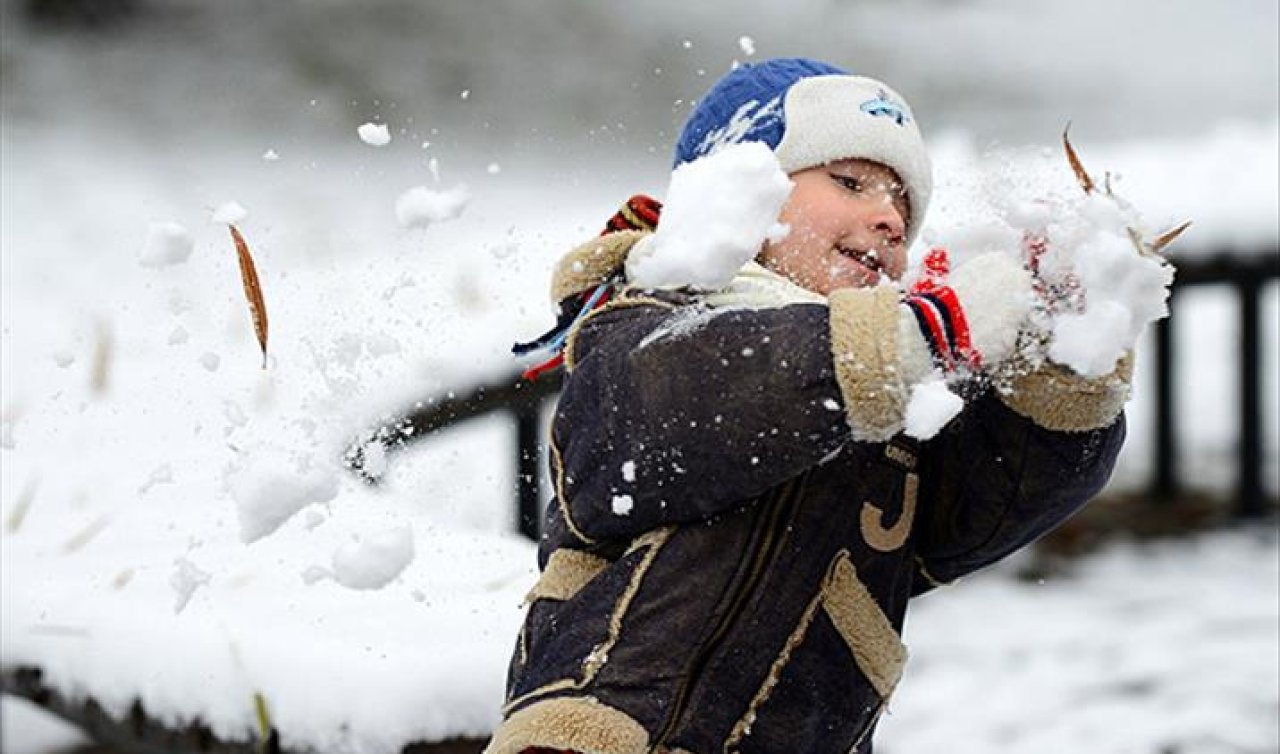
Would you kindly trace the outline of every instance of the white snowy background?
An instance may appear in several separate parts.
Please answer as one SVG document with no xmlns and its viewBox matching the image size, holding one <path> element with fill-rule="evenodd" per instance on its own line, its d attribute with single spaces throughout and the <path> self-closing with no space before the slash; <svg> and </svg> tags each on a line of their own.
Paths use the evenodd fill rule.
<svg viewBox="0 0 1280 754">
<path fill-rule="evenodd" d="M 513 534 L 513 428 L 502 418 L 474 420 L 391 459 L 383 486 L 368 489 L 336 465 L 342 449 L 377 417 L 512 369 L 509 344 L 542 331 L 553 317 L 545 292 L 550 263 L 597 228 L 625 196 L 664 190 L 672 132 L 708 83 L 736 60 L 811 53 L 887 79 L 911 98 L 930 135 L 939 184 L 926 239 L 970 234 L 990 199 L 1071 187 L 1055 142 L 1066 119 L 1088 167 L 1117 174 L 1117 187 L 1157 230 L 1193 218 L 1182 250 L 1274 248 L 1277 242 L 1277 8 L 1270 2 L 1008 3 L 796 3 L 778 8 L 661 2 L 623 22 L 603 10 L 528 10 L 513 2 L 469 14 L 448 4 L 234 3 L 155 2 L 154 18 L 95 36 L 33 31 L 4 3 L 0 64 L 0 380 L 0 661 L 41 664 L 54 686 L 123 711 L 136 697 L 165 721 L 199 716 L 229 738 L 253 734 L 253 694 L 262 693 L 286 745 L 336 752 L 393 752 L 409 740 L 485 734 L 496 721 L 504 669 L 534 567 L 532 546 Z M 1015 580 L 1016 561 L 917 602 L 905 632 L 913 660 L 880 734 L 883 752 L 1274 752 L 1280 749 L 1280 550 L 1274 530 L 1257 528 L 1149 545 L 1119 543 L 1042 583 Z M 1181 478 L 1195 490 L 1225 497 L 1235 477 L 1236 325 L 1230 292 L 1204 288 L 1179 299 Z M 83 739 L 17 700 L 3 700 L 2 751 L 49 754 Z M 224 218 L 233 217 L 255 254 L 271 321 L 268 368 L 263 371 Z M 1277 292 L 1263 294 L 1265 486 L 1277 493 Z M 1149 473 L 1149 373 L 1140 365 L 1129 442 L 1111 491 L 1140 490 Z"/>
</svg>

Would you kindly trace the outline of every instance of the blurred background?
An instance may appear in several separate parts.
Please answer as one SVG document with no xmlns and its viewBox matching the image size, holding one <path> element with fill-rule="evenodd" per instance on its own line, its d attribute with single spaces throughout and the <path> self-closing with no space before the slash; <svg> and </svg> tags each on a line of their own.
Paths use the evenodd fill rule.
<svg viewBox="0 0 1280 754">
<path fill-rule="evenodd" d="M 819 57 L 890 83 L 910 100 L 936 154 L 945 215 L 947 171 L 992 154 L 1057 155 L 1065 123 L 1091 171 L 1115 170 L 1122 190 L 1160 231 L 1186 218 L 1197 223 L 1172 253 L 1180 268 L 1173 322 L 1146 339 L 1131 410 L 1131 438 L 1109 494 L 1052 546 L 1003 576 L 1047 573 L 1053 557 L 1092 549 L 1119 531 L 1131 537 L 1225 528 L 1248 539 L 1186 545 L 1185 553 L 1244 549 L 1247 559 L 1210 562 L 1228 583 L 1240 568 L 1251 574 L 1224 592 L 1256 608 L 1233 652 L 1258 658 L 1247 679 L 1229 678 L 1231 712 L 1205 717 L 1204 729 L 1236 729 L 1236 739 L 1191 732 L 1164 747 L 1112 738 L 1108 748 L 1072 728 L 1050 738 L 1075 751 L 1274 752 L 1277 696 L 1274 513 L 1280 484 L 1277 145 L 1280 140 L 1280 11 L 1274 0 L 1075 0 L 833 0 L 606 3 L 397 0 L 4 0 L 0 2 L 0 235 L 3 281 L 4 504 L 11 518 L 34 478 L 64 477 L 93 490 L 117 475 L 122 498 L 166 466 L 136 448 L 164 443 L 194 469 L 185 493 L 225 496 L 225 484 L 196 477 L 203 446 L 164 438 L 217 435 L 239 443 L 230 393 L 288 395 L 287 363 L 306 364 L 327 397 L 298 407 L 322 425 L 316 451 L 338 458 L 351 442 L 405 419 L 429 440 L 392 449 L 381 490 L 446 525 L 477 532 L 537 534 L 534 516 L 547 488 L 539 448 L 551 395 L 503 393 L 517 374 L 508 346 L 542 332 L 554 317 L 543 292 L 551 264 L 636 192 L 662 195 L 675 136 L 696 99 L 732 65 L 786 54 Z M 231 376 L 257 366 L 225 232 L 209 218 L 233 200 L 243 207 L 274 312 L 278 383 Z M 5 697 L 4 751 L 43 754 L 85 746 L 85 739 Z M 425 229 L 396 226 L 394 200 L 413 185 L 467 191 L 465 213 Z M 188 230 L 195 261 L 164 278 L 139 267 L 155 222 L 176 222 Z M 981 750 L 1042 751 L 1001 727 L 995 713 Z M 930 728 L 932 738 L 895 732 L 888 721 L 886 752 L 956 738 L 955 729 Z M 389 126 L 391 144 L 374 148 L 356 136 L 368 121 Z M 93 376 L 104 348 L 116 356 L 109 392 Z M 77 424 L 107 394 L 112 424 Z M 79 435 L 75 451 L 34 440 L 42 433 Z M 1187 699 L 1151 708 L 1150 729 Z M 923 722 L 923 703 L 907 699 L 902 719 Z M 1111 565 L 1122 578 L 1143 581 L 1142 565 Z M 183 389 L 147 382 L 164 371 Z M 134 447 L 113 432 L 121 425 L 140 440 Z M 183 489 L 182 465 L 174 460 L 174 487 Z M 6 669 L 23 659 L 6 649 Z"/>
</svg>

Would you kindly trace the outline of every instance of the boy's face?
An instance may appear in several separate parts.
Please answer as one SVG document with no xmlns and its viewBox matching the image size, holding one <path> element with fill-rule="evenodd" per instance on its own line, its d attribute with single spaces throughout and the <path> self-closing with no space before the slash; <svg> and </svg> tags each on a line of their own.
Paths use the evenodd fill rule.
<svg viewBox="0 0 1280 754">
<path fill-rule="evenodd" d="M 758 262 L 803 287 L 824 296 L 837 288 L 875 286 L 882 274 L 896 280 L 902 277 L 906 264 L 905 228 L 910 211 L 904 188 L 893 170 L 879 163 L 861 159 L 846 159 L 790 174 L 795 186 L 778 219 L 790 226 L 790 233 L 778 243 L 767 242 L 757 258 Z"/>
</svg>

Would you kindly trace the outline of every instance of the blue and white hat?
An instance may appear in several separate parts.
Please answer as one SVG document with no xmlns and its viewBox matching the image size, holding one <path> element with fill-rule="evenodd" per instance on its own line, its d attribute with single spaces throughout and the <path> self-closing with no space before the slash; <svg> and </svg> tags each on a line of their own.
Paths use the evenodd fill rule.
<svg viewBox="0 0 1280 754">
<path fill-rule="evenodd" d="M 700 101 L 691 114 L 676 145 L 675 166 L 690 162 L 729 144 L 754 141 L 763 142 L 773 149 L 784 171 L 791 173 L 842 159 L 855 158 L 871 160 L 892 168 L 905 185 L 910 208 L 906 237 L 909 245 L 920 229 L 929 202 L 932 186 L 930 161 L 914 116 L 903 98 L 883 83 L 866 77 L 852 75 L 830 64 L 806 58 L 777 58 L 738 67 L 718 81 Z"/>
</svg>

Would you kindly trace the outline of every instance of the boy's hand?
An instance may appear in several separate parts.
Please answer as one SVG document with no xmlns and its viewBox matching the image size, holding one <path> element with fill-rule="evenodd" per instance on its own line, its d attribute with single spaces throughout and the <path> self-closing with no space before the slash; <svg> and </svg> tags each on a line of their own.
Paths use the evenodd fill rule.
<svg viewBox="0 0 1280 754">
<path fill-rule="evenodd" d="M 947 372 L 964 367 L 976 371 L 989 372 L 1007 360 L 1014 350 L 1020 332 L 1027 323 L 1034 305 L 1033 280 L 1031 273 L 1009 255 L 996 252 L 980 255 L 950 272 L 946 250 L 934 249 L 927 255 L 924 276 L 912 288 L 906 300 L 915 315 L 936 362 Z"/>
</svg>

